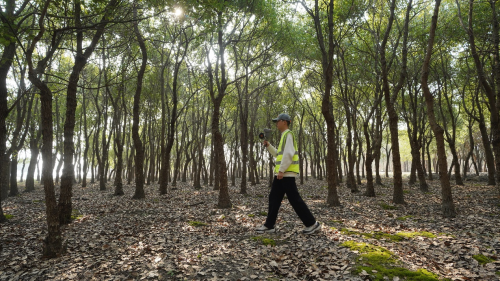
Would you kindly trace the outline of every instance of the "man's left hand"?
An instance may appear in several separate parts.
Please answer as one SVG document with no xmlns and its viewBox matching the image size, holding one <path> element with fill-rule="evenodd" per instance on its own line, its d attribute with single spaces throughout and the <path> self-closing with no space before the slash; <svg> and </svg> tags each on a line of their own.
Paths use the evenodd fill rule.
<svg viewBox="0 0 500 281">
<path fill-rule="evenodd" d="M 277 176 L 278 181 L 279 180 L 283 179 L 284 173 L 280 171 Z"/>
</svg>

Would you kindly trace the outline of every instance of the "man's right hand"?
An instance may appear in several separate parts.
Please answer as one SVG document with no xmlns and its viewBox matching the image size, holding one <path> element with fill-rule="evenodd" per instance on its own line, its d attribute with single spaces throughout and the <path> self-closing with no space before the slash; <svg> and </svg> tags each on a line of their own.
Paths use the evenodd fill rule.
<svg viewBox="0 0 500 281">
<path fill-rule="evenodd" d="M 267 147 L 271 144 L 266 140 L 264 140 L 263 143 L 264 146 Z"/>
</svg>

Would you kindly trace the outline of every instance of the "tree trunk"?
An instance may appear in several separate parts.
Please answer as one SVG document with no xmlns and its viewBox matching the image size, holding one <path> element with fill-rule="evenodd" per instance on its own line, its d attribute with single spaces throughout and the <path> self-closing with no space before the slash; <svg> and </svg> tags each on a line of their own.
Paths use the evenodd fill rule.
<svg viewBox="0 0 500 281">
<path fill-rule="evenodd" d="M 370 139 L 370 135 L 368 129 L 369 118 L 367 118 L 363 124 L 363 129 L 365 137 L 366 145 L 366 158 L 365 162 L 366 176 L 367 182 L 365 195 L 369 197 L 375 197 L 376 195 L 375 193 L 373 181 L 372 166 L 373 159 L 372 154 L 372 149 Z"/>
<path fill-rule="evenodd" d="M 421 77 L 422 90 L 425 98 L 429 122 L 435 136 L 439 160 L 439 171 L 442 190 L 442 211 L 444 217 L 455 217 L 456 215 L 455 209 L 452 197 L 451 188 L 447 171 L 447 164 L 445 147 L 444 142 L 444 129 L 437 123 L 434 111 L 434 99 L 429 89 L 428 84 L 429 68 L 436 28 L 437 28 L 437 21 L 441 0 L 436 0 L 430 31 L 426 53 L 422 68 L 422 79 Z"/>
<path fill-rule="evenodd" d="M 123 127 L 120 126 L 122 113 L 122 110 L 119 106 L 119 102 L 121 101 L 123 105 L 123 111 L 125 108 L 125 100 L 124 96 L 125 88 L 124 90 L 125 71 L 126 70 L 122 69 L 122 80 L 118 90 L 119 94 L 117 98 L 113 99 L 112 95 L 110 95 L 114 109 L 113 122 L 113 129 L 115 132 L 114 144 L 116 157 L 117 157 L 116 166 L 116 173 L 114 183 L 115 188 L 114 193 L 115 196 L 120 196 L 124 195 L 123 186 L 123 153 L 122 132 L 121 128 L 123 128 L 123 137 L 125 134 L 126 120 L 126 116 L 124 116 L 123 121 Z M 123 66 L 123 60 L 122 63 Z"/>
<path fill-rule="evenodd" d="M 392 95 L 391 95 L 388 78 L 388 68 L 386 58 L 386 47 L 391 29 L 393 25 L 396 1 L 392 0 L 390 8 L 391 12 L 388 24 L 380 50 L 381 64 L 381 70 L 383 85 L 383 89 L 389 120 L 389 125 L 393 158 L 393 181 L 394 185 L 393 196 L 393 202 L 396 204 L 405 204 L 404 198 L 401 165 L 399 145 L 398 116 L 395 110 L 395 105 L 399 92 L 403 86 L 405 80 L 407 76 L 407 72 L 406 68 L 407 64 L 407 43 L 408 33 L 409 11 L 411 8 L 411 1 L 409 1 L 405 20 L 405 24 L 403 38 L 402 61 L 402 71 L 396 86 L 393 89 Z"/>
<path fill-rule="evenodd" d="M 356 176 L 357 184 L 360 185 L 362 184 L 361 180 L 360 171 L 360 164 L 361 160 L 363 157 L 363 150 L 362 143 L 361 139 L 357 136 L 356 138 L 358 145 L 357 144 L 358 149 L 358 153 L 356 163 Z M 357 126 L 355 126 L 356 135 L 359 135 L 358 134 L 357 131 Z M 361 169 L 364 171 L 362 167 L 361 165 Z"/>
<path fill-rule="evenodd" d="M 219 187 L 219 191 L 218 208 L 229 208 L 232 206 L 229 195 L 228 191 L 228 187 L 227 170 L 226 163 L 224 155 L 224 146 L 223 139 L 222 135 L 219 130 L 220 106 L 224 94 L 219 94 L 218 98 L 214 100 L 214 108 L 212 120 L 212 134 L 214 137 L 214 152 L 217 154 L 216 159 L 216 169 L 218 169 Z"/>
<path fill-rule="evenodd" d="M 201 140 L 198 144 L 197 151 L 198 149 L 198 165 L 197 172 L 194 176 L 194 188 L 197 189 L 201 189 L 201 175 L 203 170 L 204 161 L 205 163 L 204 158 L 203 151 L 205 147 L 205 143 L 208 126 L 208 118 L 203 118 L 204 122 L 202 122 L 203 126 Z M 206 180 L 205 182 L 206 177 L 204 177 L 204 183 L 206 186 Z"/>
<path fill-rule="evenodd" d="M 0 170 L 0 223 L 6 220 L 2 212 L 1 201 L 7 197 L 9 186 L 9 177 L 7 164 L 9 160 L 9 156 L 7 154 L 7 149 L 6 145 L 7 139 L 7 131 L 6 120 L 8 116 L 8 100 L 7 77 L 16 52 L 16 42 L 15 40 L 7 44 L 3 45 L 3 52 L 0 61 L 0 160 L 2 164 Z M 7 27 L 7 22 L 4 22 L 4 19 L 12 19 L 16 5 L 14 0 L 7 0 L 5 3 L 5 12 L 3 7 L 2 12 L 6 17 L 2 16 L 2 25 Z M 15 34 L 10 34 L 12 30 L 6 27 L 3 31 L 15 38 Z"/>
<path fill-rule="evenodd" d="M 139 134 L 140 100 L 142 89 L 142 84 L 147 62 L 147 52 L 144 40 L 139 30 L 138 26 L 137 7 L 136 1 L 134 4 L 134 30 L 142 55 L 142 62 L 137 78 L 137 85 L 134 97 L 133 112 L 133 120 L 132 133 L 134 145 L 136 151 L 135 156 L 135 181 L 136 185 L 135 192 L 133 199 L 141 199 L 145 198 L 144 185 L 144 175 L 143 171 L 144 159 L 144 148 Z"/>
<path fill-rule="evenodd" d="M 41 124 L 43 139 L 43 145 L 41 151 L 44 164 L 42 168 L 46 207 L 47 231 L 47 236 L 43 242 L 43 256 L 51 258 L 59 255 L 64 252 L 62 245 L 62 237 L 60 229 L 58 210 L 54 189 L 54 183 L 52 174 L 53 170 L 52 151 L 53 138 L 52 99 L 52 93 L 49 87 L 37 77 L 46 69 L 46 63 L 54 53 L 60 41 L 60 40 L 52 41 L 52 45 L 48 49 L 47 56 L 39 62 L 36 69 L 33 66 L 32 55 L 37 43 L 42 37 L 45 31 L 44 24 L 44 20 L 50 1 L 46 1 L 40 13 L 39 18 L 40 28 L 38 33 L 33 40 L 26 52 L 26 59 L 28 63 L 29 71 L 29 80 L 40 90 L 41 110 Z"/>
<path fill-rule="evenodd" d="M 354 171 L 355 159 L 354 151 L 352 141 L 353 143 L 353 139 L 352 132 L 353 131 L 351 123 L 353 119 L 350 112 L 350 108 L 346 105 L 344 105 L 346 115 L 347 133 L 346 145 L 347 153 L 347 186 L 351 191 L 352 193 L 359 192 L 355 179 Z"/>
<path fill-rule="evenodd" d="M 17 184 L 17 173 L 18 157 L 18 153 L 14 152 L 11 157 L 10 166 L 10 189 L 9 196 L 16 196 L 20 193 L 19 192 Z"/>
<path fill-rule="evenodd" d="M 35 131 L 34 124 L 31 129 L 31 136 L 32 136 L 30 140 L 30 153 L 31 157 L 27 172 L 26 183 L 25 191 L 27 192 L 31 192 L 35 190 L 34 183 L 35 182 L 34 177 L 35 169 L 38 161 L 37 161 L 39 154 L 40 149 L 39 148 L 39 143 L 41 136 L 41 130 L 37 130 L 37 132 L 35 136 L 34 129 Z"/>
</svg>

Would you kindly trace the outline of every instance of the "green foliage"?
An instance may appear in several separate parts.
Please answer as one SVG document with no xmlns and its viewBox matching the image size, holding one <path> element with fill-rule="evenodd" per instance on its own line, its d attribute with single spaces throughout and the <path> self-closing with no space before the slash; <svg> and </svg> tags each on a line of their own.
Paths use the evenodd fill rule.
<svg viewBox="0 0 500 281">
<path fill-rule="evenodd" d="M 80 214 L 79 210 L 76 209 L 72 209 L 71 216 L 71 220 L 77 220 L 82 218 L 84 216 Z"/>
<path fill-rule="evenodd" d="M 383 232 L 379 232 L 367 233 L 350 230 L 346 228 L 342 228 L 341 233 L 345 235 L 358 235 L 363 236 L 367 238 L 371 238 L 379 240 L 381 239 L 385 239 L 394 242 L 398 242 L 403 240 L 406 238 L 412 238 L 416 236 L 418 236 L 430 238 L 436 238 L 437 236 L 432 233 L 423 231 L 421 232 L 399 232 L 395 234 L 396 235 Z"/>
<path fill-rule="evenodd" d="M 8 219 L 12 219 L 14 216 L 13 215 L 4 213 L 5 218 Z"/>
<path fill-rule="evenodd" d="M 354 251 L 357 251 L 361 253 L 383 253 L 384 255 L 389 257 L 393 255 L 393 253 L 386 249 L 382 247 L 366 243 L 353 241 L 346 241 L 341 244 L 341 246 L 349 248 Z"/>
<path fill-rule="evenodd" d="M 414 217 L 410 215 L 407 216 L 397 217 L 396 220 L 405 221 L 408 219 Z"/>
<path fill-rule="evenodd" d="M 354 268 L 353 273 L 357 275 L 364 271 L 372 276 L 374 280 L 387 280 L 386 278 L 392 279 L 396 276 L 404 279 L 404 280 L 427 281 L 438 281 L 439 279 L 437 275 L 424 269 L 420 269 L 416 271 L 411 271 L 405 268 L 396 266 L 400 263 L 392 252 L 382 247 L 369 244 L 352 241 L 346 241 L 340 245 L 346 247 L 347 247 L 354 251 L 360 252 L 361 254 L 356 260 L 356 265 Z"/>
<path fill-rule="evenodd" d="M 375 232 L 372 234 L 365 234 L 364 236 L 377 239 L 378 240 L 382 239 L 383 238 L 390 241 L 394 242 L 398 242 L 404 240 L 404 238 L 400 236 L 387 233 L 383 232 Z"/>
<path fill-rule="evenodd" d="M 262 236 L 255 236 L 250 238 L 255 241 L 260 241 L 262 244 L 268 246 L 266 245 L 276 246 L 276 243 L 274 239 L 266 238 Z"/>
<path fill-rule="evenodd" d="M 267 212 L 263 211 L 259 212 L 259 215 L 262 216 L 266 216 L 269 214 Z"/>
<path fill-rule="evenodd" d="M 479 255 L 473 255 L 473 258 L 476 260 L 482 265 L 493 262 L 494 260 L 495 262 L 495 259 L 485 256 L 481 254 L 477 254 Z"/>
<path fill-rule="evenodd" d="M 353 235 L 360 234 L 359 232 L 350 230 L 346 228 L 342 228 L 341 231 L 342 234 L 347 235 Z"/>
<path fill-rule="evenodd" d="M 189 221 L 188 224 L 195 227 L 202 227 L 207 225 L 207 223 L 205 223 L 197 221 Z"/>
<path fill-rule="evenodd" d="M 423 231 L 421 232 L 398 232 L 396 235 L 408 238 L 412 238 L 416 236 L 418 236 L 430 238 L 437 238 L 435 237 L 437 236 L 432 233 Z"/>
<path fill-rule="evenodd" d="M 255 217 L 255 214 L 248 214 L 248 217 Z"/>
<path fill-rule="evenodd" d="M 171 270 L 167 272 L 166 275 L 169 276 L 175 276 L 176 273 L 175 270 Z"/>
<path fill-rule="evenodd" d="M 365 270 L 369 274 L 370 274 L 375 278 L 371 280 L 375 280 L 380 281 L 384 280 L 388 280 L 383 277 L 388 277 L 390 281 L 396 276 L 405 279 L 403 280 L 422 281 L 438 281 L 439 279 L 438 275 L 435 274 L 424 269 L 419 269 L 416 271 L 411 271 L 405 268 L 399 267 L 386 267 L 379 265 L 372 265 L 370 266 L 358 266 L 354 272 L 354 273 L 358 274 Z"/>
<path fill-rule="evenodd" d="M 405 239 L 404 238 L 404 237 L 387 233 L 383 232 L 379 232 L 367 233 L 354 231 L 343 228 L 341 231 L 342 234 L 347 235 L 360 235 L 369 238 L 378 239 L 376 240 L 384 239 L 393 242 L 399 242 Z"/>
<path fill-rule="evenodd" d="M 389 205 L 383 202 L 379 204 L 384 210 L 394 210 L 398 208 L 395 206 Z"/>
</svg>

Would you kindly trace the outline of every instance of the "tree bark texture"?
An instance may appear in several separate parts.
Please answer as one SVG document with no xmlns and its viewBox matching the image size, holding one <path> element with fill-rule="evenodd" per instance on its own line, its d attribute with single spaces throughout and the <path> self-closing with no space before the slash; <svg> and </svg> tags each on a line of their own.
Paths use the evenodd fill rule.
<svg viewBox="0 0 500 281">
<path fill-rule="evenodd" d="M 441 0 L 436 0 L 431 24 L 430 31 L 426 53 L 422 68 L 422 75 L 421 79 L 422 89 L 425 98 L 429 122 L 435 136 L 438 154 L 439 170 L 442 199 L 442 208 L 443 216 L 446 217 L 451 218 L 456 216 L 455 208 L 452 197 L 451 187 L 447 171 L 447 164 L 444 140 L 444 129 L 437 123 L 434 108 L 434 99 L 428 86 L 429 68 L 437 25 L 437 21 Z"/>
<path fill-rule="evenodd" d="M 137 13 L 137 3 L 134 3 L 134 19 L 136 20 L 134 23 L 134 31 L 141 50 L 142 58 L 142 62 L 137 78 L 137 85 L 134 97 L 133 112 L 133 117 L 132 134 L 135 150 L 135 181 L 136 185 L 135 192 L 132 199 L 141 199 L 145 198 L 144 185 L 144 151 L 143 144 L 140 138 L 139 132 L 140 112 L 140 101 L 142 89 L 142 84 L 147 62 L 147 52 L 146 47 L 138 26 Z"/>
</svg>

